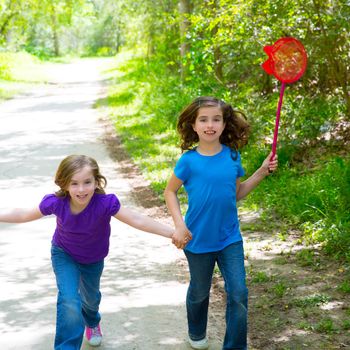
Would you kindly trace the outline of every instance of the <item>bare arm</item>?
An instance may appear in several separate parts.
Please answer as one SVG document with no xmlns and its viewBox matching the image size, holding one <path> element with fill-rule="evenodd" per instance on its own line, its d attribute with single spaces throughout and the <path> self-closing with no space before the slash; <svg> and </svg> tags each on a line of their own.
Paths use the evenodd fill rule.
<svg viewBox="0 0 350 350">
<path fill-rule="evenodd" d="M 33 221 L 43 217 L 43 215 L 40 210 L 38 206 L 33 208 L 24 208 L 4 209 L 0 209 L 0 222 L 13 223 L 23 223 Z"/>
<path fill-rule="evenodd" d="M 175 233 L 172 240 L 175 245 L 180 249 L 184 248 L 190 239 L 192 239 L 192 236 L 185 223 L 181 214 L 180 205 L 178 200 L 177 193 L 181 186 L 182 186 L 183 182 L 174 175 L 173 173 L 168 183 L 164 192 L 164 195 L 166 203 L 174 222 L 175 228 Z"/>
<path fill-rule="evenodd" d="M 276 154 L 273 160 L 271 159 L 271 152 L 263 162 L 260 168 L 255 171 L 253 175 L 252 175 L 247 179 L 243 182 L 238 179 L 236 183 L 236 197 L 237 201 L 238 201 L 246 196 L 268 175 L 276 170 L 278 165 L 278 158 Z"/>
<path fill-rule="evenodd" d="M 159 235 L 170 238 L 174 235 L 174 229 L 169 226 L 163 224 L 147 216 L 138 213 L 128 208 L 121 207 L 117 213 L 114 217 L 126 224 L 143 231 Z"/>
</svg>

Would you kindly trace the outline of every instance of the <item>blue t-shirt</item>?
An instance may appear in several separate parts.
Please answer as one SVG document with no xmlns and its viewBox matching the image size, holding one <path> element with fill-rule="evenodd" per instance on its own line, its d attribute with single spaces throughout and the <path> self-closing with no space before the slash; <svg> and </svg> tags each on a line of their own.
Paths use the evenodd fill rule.
<svg viewBox="0 0 350 350">
<path fill-rule="evenodd" d="M 70 207 L 70 196 L 58 197 L 53 194 L 46 195 L 42 200 L 39 206 L 40 211 L 44 215 L 49 215 L 54 214 L 56 217 L 56 228 L 53 236 L 52 243 L 61 248 L 75 260 L 80 263 L 86 264 L 97 262 L 103 259 L 107 256 L 109 250 L 110 224 L 111 217 L 115 215 L 120 209 L 120 203 L 117 197 L 113 194 L 99 194 L 95 193 L 86 208 L 81 212 L 77 214 L 72 214 Z"/>
<path fill-rule="evenodd" d="M 181 156 L 176 165 L 174 172 L 177 178 L 183 181 L 184 187 L 188 195 L 188 209 L 185 218 L 186 225 L 192 234 L 193 238 L 187 245 L 185 249 L 194 253 L 203 253 L 217 251 L 224 249 L 228 245 L 242 240 L 239 225 L 236 203 L 236 179 L 245 175 L 241 163 L 240 155 L 223 144 L 222 150 L 218 154 L 211 156 L 202 155 L 196 151 L 196 149 L 188 151 Z M 236 154 L 237 160 L 233 159 Z"/>
</svg>

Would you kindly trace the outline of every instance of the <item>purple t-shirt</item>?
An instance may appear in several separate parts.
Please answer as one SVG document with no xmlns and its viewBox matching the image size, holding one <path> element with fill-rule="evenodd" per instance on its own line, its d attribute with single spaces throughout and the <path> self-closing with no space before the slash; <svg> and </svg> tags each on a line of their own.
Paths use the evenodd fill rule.
<svg viewBox="0 0 350 350">
<path fill-rule="evenodd" d="M 40 211 L 44 215 L 49 215 L 54 214 L 56 217 L 56 228 L 53 236 L 52 243 L 61 248 L 75 260 L 80 263 L 86 264 L 96 262 L 103 259 L 107 256 L 109 249 L 109 240 L 111 228 L 110 225 L 110 219 L 120 210 L 120 203 L 115 194 L 99 194 L 95 193 L 88 205 L 83 211 L 78 214 L 72 214 L 70 207 L 70 197 L 58 197 L 53 194 L 46 195 L 42 200 L 39 206 Z"/>
</svg>

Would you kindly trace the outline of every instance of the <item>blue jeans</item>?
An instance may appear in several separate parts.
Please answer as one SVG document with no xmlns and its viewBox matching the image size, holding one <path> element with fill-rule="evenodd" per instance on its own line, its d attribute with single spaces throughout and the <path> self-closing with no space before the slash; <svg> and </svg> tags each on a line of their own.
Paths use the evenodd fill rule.
<svg viewBox="0 0 350 350">
<path fill-rule="evenodd" d="M 56 277 L 56 281 L 58 289 L 57 304 L 57 308 L 56 331 L 54 347 L 55 350 L 80 350 L 83 339 L 85 326 L 94 327 L 98 325 L 100 321 L 99 306 L 101 300 L 100 285 L 100 280 L 104 265 L 104 260 L 91 264 L 81 264 L 77 262 L 68 254 L 62 249 L 56 246 L 52 245 L 51 252 L 51 257 L 53 269 Z"/>
<path fill-rule="evenodd" d="M 223 350 L 247 350 L 247 307 L 248 291 L 246 285 L 246 276 L 244 264 L 243 242 L 237 242 L 220 251 L 199 254 L 195 254 L 185 250 L 185 254 L 189 263 L 190 277 L 190 283 L 188 288 L 186 301 L 189 337 L 193 340 L 202 340 L 206 335 L 210 291 L 215 263 L 217 263 L 225 282 L 225 290 L 227 295 L 226 314 L 226 330 L 223 347 Z"/>
</svg>

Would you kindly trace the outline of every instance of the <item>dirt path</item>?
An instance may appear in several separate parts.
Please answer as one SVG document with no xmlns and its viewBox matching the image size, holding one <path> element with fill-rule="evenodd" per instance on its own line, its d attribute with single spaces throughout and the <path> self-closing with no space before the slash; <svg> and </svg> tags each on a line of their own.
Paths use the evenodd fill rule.
<svg viewBox="0 0 350 350">
<path fill-rule="evenodd" d="M 350 349 L 350 284 L 345 283 L 348 267 L 340 262 L 331 259 L 320 251 L 317 246 L 305 246 L 298 232 L 277 227 L 274 233 L 263 231 L 264 227 L 258 215 L 241 211 L 241 226 L 245 239 L 246 266 L 248 275 L 249 301 L 249 321 L 251 350 L 319 350 Z"/>
<path fill-rule="evenodd" d="M 87 61 L 60 65 L 52 74 L 50 83 L 0 105 L 0 189 L 1 193 L 0 206 L 24 206 L 39 202 L 43 195 L 54 191 L 53 176 L 60 161 L 68 154 L 87 154 L 97 159 L 104 174 L 109 181 L 107 191 L 117 193 L 123 205 L 139 209 L 162 220 L 166 220 L 158 203 L 147 200 L 148 208 L 142 206 L 145 202 L 137 199 L 154 199 L 130 162 L 117 161 L 115 157 L 111 157 L 109 144 L 113 137 L 105 123 L 101 123 L 99 114 L 93 107 L 94 102 L 103 95 L 102 83 L 95 61 Z M 106 261 L 102 284 L 103 297 L 101 307 L 104 338 L 101 350 L 121 349 L 125 350 L 138 349 L 189 349 L 186 340 L 186 320 L 184 304 L 188 276 L 181 251 L 177 250 L 167 239 L 137 231 L 113 219 L 110 253 Z M 20 225 L 0 224 L 0 348 L 8 350 L 45 350 L 52 349 L 55 327 L 56 288 L 50 262 L 50 241 L 54 227 L 54 218 L 45 218 L 34 222 Z M 212 317 L 211 349 L 217 350 L 221 348 L 217 335 L 215 321 Z M 85 341 L 81 349 L 90 349 Z"/>
</svg>

